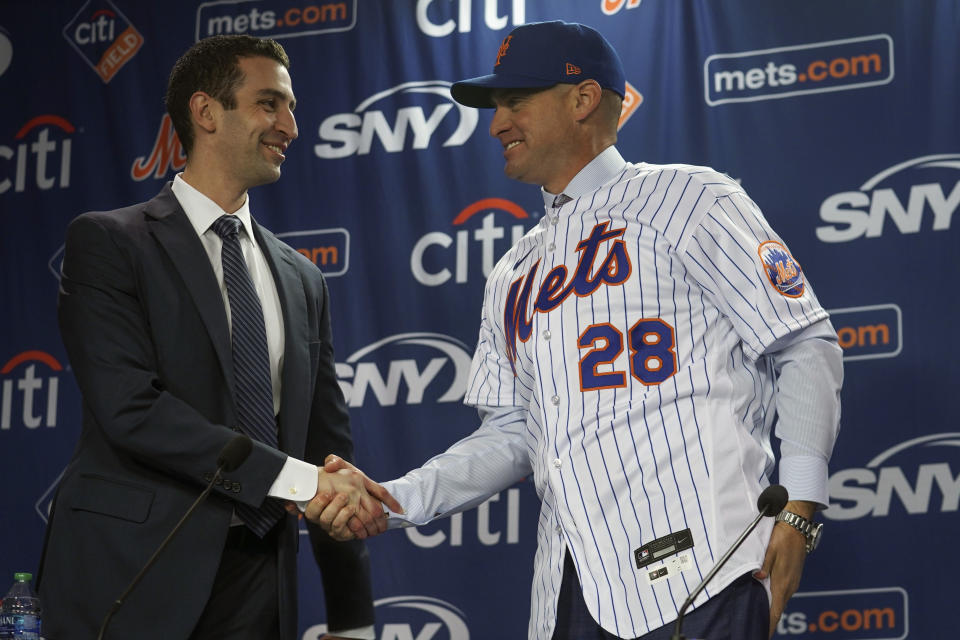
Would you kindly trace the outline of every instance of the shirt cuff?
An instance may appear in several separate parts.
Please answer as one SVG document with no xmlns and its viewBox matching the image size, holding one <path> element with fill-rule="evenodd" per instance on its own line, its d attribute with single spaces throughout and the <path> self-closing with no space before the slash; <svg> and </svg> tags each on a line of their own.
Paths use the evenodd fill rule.
<svg viewBox="0 0 960 640">
<path fill-rule="evenodd" d="M 280 472 L 268 491 L 268 496 L 295 502 L 301 511 L 305 510 L 307 504 L 316 495 L 319 475 L 318 470 L 316 466 L 288 456 Z"/>
<path fill-rule="evenodd" d="M 373 624 L 369 626 L 339 631 L 328 631 L 327 634 L 337 637 L 354 639 L 359 640 L 375 640 L 375 632 Z"/>
<path fill-rule="evenodd" d="M 388 516 L 387 525 L 388 529 L 425 525 L 431 518 L 426 517 L 419 493 L 409 480 L 405 478 L 399 478 L 394 480 L 380 483 L 404 508 L 404 513 L 400 514 L 391 510 L 386 505 L 382 505 Z"/>
<path fill-rule="evenodd" d="M 828 488 L 828 471 L 827 462 L 820 457 L 796 455 L 781 458 L 779 466 L 779 481 L 787 489 L 790 501 L 797 500 L 808 501 L 817 503 L 817 510 L 825 509 L 829 505 Z"/>
</svg>

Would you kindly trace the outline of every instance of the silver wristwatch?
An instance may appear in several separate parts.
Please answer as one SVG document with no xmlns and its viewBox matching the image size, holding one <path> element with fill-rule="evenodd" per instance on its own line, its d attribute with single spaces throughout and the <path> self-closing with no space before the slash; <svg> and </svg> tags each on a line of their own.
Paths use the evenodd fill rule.
<svg viewBox="0 0 960 640">
<path fill-rule="evenodd" d="M 793 527 L 806 537 L 806 552 L 809 553 L 815 549 L 820 541 L 823 523 L 815 523 L 795 513 L 784 510 L 779 513 L 776 517 L 776 522 L 783 522 Z"/>
</svg>

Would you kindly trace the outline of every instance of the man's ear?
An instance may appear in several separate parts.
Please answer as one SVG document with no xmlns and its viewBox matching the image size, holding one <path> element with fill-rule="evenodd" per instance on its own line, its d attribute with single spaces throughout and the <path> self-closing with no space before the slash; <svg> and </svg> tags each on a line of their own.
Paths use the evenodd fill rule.
<svg viewBox="0 0 960 640">
<path fill-rule="evenodd" d="M 222 109 L 220 103 L 208 94 L 202 91 L 197 91 L 190 98 L 189 103 L 189 107 L 193 123 L 200 129 L 209 133 L 212 133 L 216 131 L 219 113 Z"/>
<path fill-rule="evenodd" d="M 575 113 L 577 121 L 582 121 L 585 119 L 599 107 L 603 91 L 599 84 L 594 80 L 590 79 L 577 84 L 575 93 L 576 97 Z"/>
</svg>

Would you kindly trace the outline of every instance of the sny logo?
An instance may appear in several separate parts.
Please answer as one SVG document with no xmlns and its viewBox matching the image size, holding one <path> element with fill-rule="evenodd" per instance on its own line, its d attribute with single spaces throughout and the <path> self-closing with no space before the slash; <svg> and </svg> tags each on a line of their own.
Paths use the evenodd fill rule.
<svg viewBox="0 0 960 640">
<path fill-rule="evenodd" d="M 0 402 L 0 430 L 7 431 L 18 425 L 32 430 L 42 426 L 50 428 L 56 427 L 59 389 L 59 374 L 64 368 L 55 358 L 46 352 L 33 350 L 20 353 L 9 359 L 0 370 L 2 378 L 2 402 Z M 20 411 L 18 415 L 14 416 L 14 409 L 18 404 Z"/>
<path fill-rule="evenodd" d="M 70 186 L 71 147 L 71 139 L 68 137 L 60 141 L 59 159 L 54 155 L 58 149 L 58 141 L 49 139 L 51 128 L 55 127 L 68 134 L 75 133 L 75 127 L 68 121 L 61 117 L 49 113 L 31 119 L 22 126 L 15 136 L 15 140 L 20 141 L 15 150 L 7 145 L 0 145 L 0 159 L 15 160 L 15 169 L 13 181 L 8 177 L 0 178 L 0 195 L 13 188 L 14 192 L 22 192 L 26 190 L 26 180 L 28 173 L 28 159 L 30 152 L 36 156 L 35 171 L 35 184 L 41 190 L 48 190 L 58 186 L 62 189 Z M 35 142 L 26 142 L 27 135 L 35 129 L 39 130 Z"/>
<path fill-rule="evenodd" d="M 931 230 L 938 231 L 949 231 L 954 213 L 960 208 L 960 180 L 957 172 L 960 168 L 960 154 L 953 153 L 926 156 L 912 159 L 881 171 L 861 185 L 858 191 L 849 191 L 835 194 L 825 199 L 820 208 L 820 218 L 829 225 L 817 227 L 816 234 L 821 241 L 831 243 L 847 242 L 865 237 L 876 238 L 882 235 L 886 220 L 890 219 L 901 234 L 919 234 L 926 212 L 932 214 Z M 899 187 L 900 196 L 894 188 Z"/>
<path fill-rule="evenodd" d="M 410 263 L 414 279 L 426 286 L 440 286 L 453 278 L 457 284 L 467 283 L 472 264 L 478 261 L 470 259 L 471 230 L 463 228 L 455 232 L 455 240 L 447 233 L 440 231 L 429 232 L 419 239 L 412 249 Z M 506 237 L 506 227 L 495 225 L 496 212 L 504 212 L 517 221 L 530 221 L 530 216 L 517 203 L 501 198 L 485 198 L 465 207 L 453 220 L 454 227 L 464 225 L 476 215 L 483 215 L 481 226 L 472 231 L 474 244 L 479 244 L 480 270 L 484 277 L 488 276 L 497 258 L 518 241 L 526 232 L 524 224 L 512 224 L 507 244 L 496 242 Z M 455 242 L 456 246 L 452 256 L 448 250 Z M 454 273 L 449 269 L 453 257 Z M 427 251 L 433 247 L 440 247 L 433 251 Z"/>
<path fill-rule="evenodd" d="M 323 142 L 314 146 L 316 157 L 327 159 L 337 159 L 355 155 L 371 154 L 374 138 L 378 139 L 384 150 L 390 153 L 402 152 L 406 147 L 408 128 L 412 134 L 412 148 L 416 150 L 426 149 L 434 135 L 448 118 L 448 114 L 456 108 L 457 117 L 456 126 L 443 143 L 443 147 L 462 146 L 473 133 L 479 120 L 478 110 L 461 106 L 452 100 L 449 89 L 451 83 L 442 81 L 419 81 L 404 83 L 377 93 L 360 103 L 352 112 L 328 116 L 319 126 L 319 137 Z M 410 100 L 416 95 L 440 96 L 443 100 L 435 104 L 427 117 L 427 107 L 422 100 Z M 370 107 L 386 101 L 388 106 L 409 101 L 414 103 L 384 111 Z M 391 124 L 388 113 L 394 113 Z"/>
<path fill-rule="evenodd" d="M 110 0 L 87 0 L 71 21 L 63 29 L 64 37 L 98 75 L 104 83 L 108 83 L 124 65 L 134 57 L 144 43 L 143 37 L 129 21 Z"/>
<path fill-rule="evenodd" d="M 449 603 L 439 599 L 425 596 L 395 596 L 374 601 L 377 612 L 376 616 L 382 629 L 377 636 L 378 640 L 426 639 L 449 640 L 470 640 L 470 635 L 463 612 Z M 326 623 L 309 627 L 303 635 L 303 640 L 319 640 L 325 637 L 328 630 Z"/>
</svg>

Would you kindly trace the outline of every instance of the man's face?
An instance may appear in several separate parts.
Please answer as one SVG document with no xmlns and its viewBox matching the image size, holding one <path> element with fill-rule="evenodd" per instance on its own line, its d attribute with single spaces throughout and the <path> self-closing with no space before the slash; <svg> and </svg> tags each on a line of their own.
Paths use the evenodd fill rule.
<svg viewBox="0 0 960 640">
<path fill-rule="evenodd" d="M 280 176 L 280 166 L 285 158 L 284 154 L 288 146 L 297 136 L 298 132 L 293 112 L 296 104 L 288 71 L 276 61 L 263 57 L 240 58 L 239 66 L 245 78 L 235 92 L 236 109 L 223 111 L 218 133 L 217 154 L 232 179 L 237 179 L 244 189 L 276 181 Z"/>
<path fill-rule="evenodd" d="M 568 84 L 560 84 L 545 90 L 517 89 L 497 90 L 491 95 L 496 108 L 489 132 L 503 145 L 506 164 L 504 170 L 508 177 L 520 181 L 539 185 L 554 193 L 558 192 L 569 182 L 570 145 L 573 126 L 575 121 L 571 113 L 571 92 L 576 87 Z"/>
</svg>

